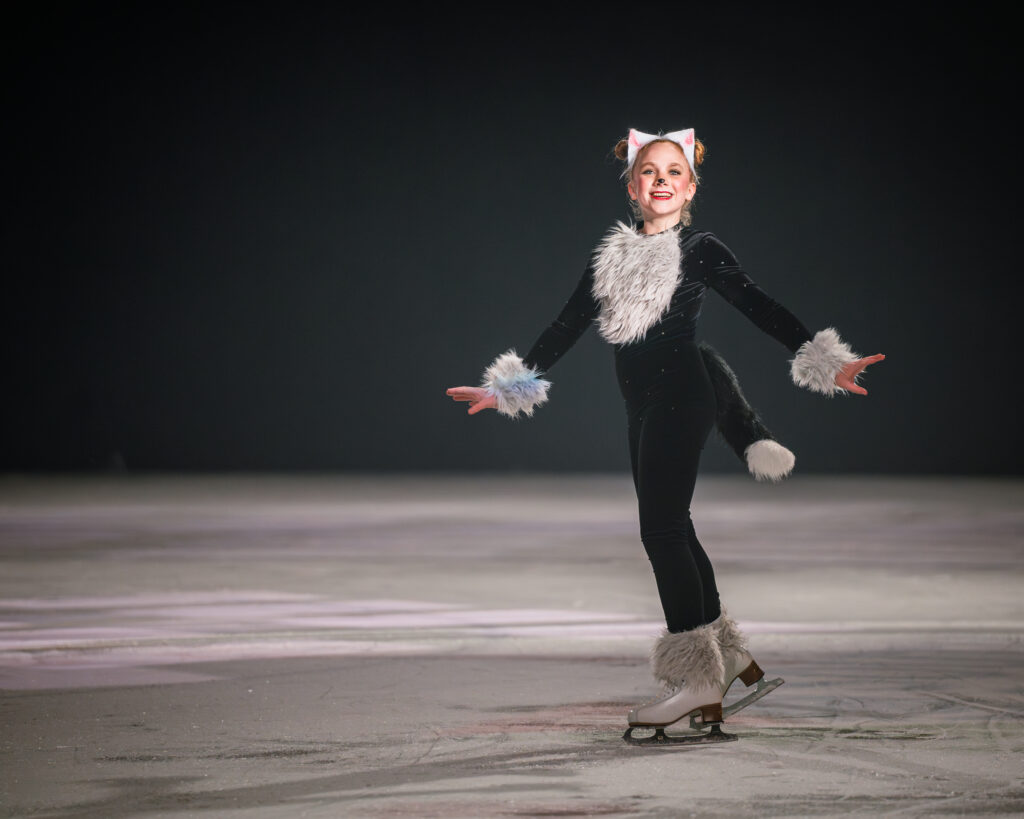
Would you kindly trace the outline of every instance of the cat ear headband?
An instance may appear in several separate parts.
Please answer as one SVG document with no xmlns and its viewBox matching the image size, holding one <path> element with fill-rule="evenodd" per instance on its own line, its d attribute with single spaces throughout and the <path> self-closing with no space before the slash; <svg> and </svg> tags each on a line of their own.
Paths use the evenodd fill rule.
<svg viewBox="0 0 1024 819">
<path fill-rule="evenodd" d="M 696 169 L 694 158 L 694 152 L 695 136 L 693 128 L 676 131 L 665 134 L 649 134 L 630 128 L 629 132 L 628 143 L 627 168 L 632 168 L 635 159 L 640 149 L 648 143 L 657 139 L 666 139 L 677 143 L 683 151 L 690 166 L 691 172 L 695 173 Z"/>
</svg>

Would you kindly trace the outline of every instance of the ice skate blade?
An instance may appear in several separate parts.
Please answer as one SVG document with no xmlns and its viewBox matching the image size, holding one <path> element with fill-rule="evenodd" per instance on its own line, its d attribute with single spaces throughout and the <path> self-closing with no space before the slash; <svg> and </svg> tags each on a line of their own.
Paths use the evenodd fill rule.
<svg viewBox="0 0 1024 819">
<path fill-rule="evenodd" d="M 739 736 L 722 732 L 719 723 L 711 723 L 709 732 L 692 735 L 666 735 L 663 728 L 659 727 L 655 728 L 655 735 L 648 737 L 632 737 L 633 730 L 645 730 L 645 726 L 630 726 L 623 735 L 623 739 L 628 743 L 636 745 L 655 745 L 659 746 L 708 744 L 733 741 L 737 741 Z"/>
<path fill-rule="evenodd" d="M 778 678 L 768 681 L 762 677 L 757 683 L 755 690 L 728 706 L 723 706 L 722 713 L 724 719 L 752 704 L 783 684 L 785 680 Z M 690 717 L 690 729 L 699 730 L 701 726 L 696 715 Z"/>
</svg>

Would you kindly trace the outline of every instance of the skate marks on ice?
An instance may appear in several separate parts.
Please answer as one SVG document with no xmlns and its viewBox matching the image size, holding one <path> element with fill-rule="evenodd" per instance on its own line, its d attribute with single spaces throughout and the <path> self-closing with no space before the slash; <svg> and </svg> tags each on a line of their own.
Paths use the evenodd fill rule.
<svg viewBox="0 0 1024 819">
<path fill-rule="evenodd" d="M 211 790 L 205 776 L 157 776 L 150 774 L 91 780 L 108 795 L 76 802 L 61 808 L 31 813 L 47 819 L 110 819 L 114 817 L 223 815 L 260 816 L 334 816 L 443 818 L 501 816 L 619 816 L 650 815 L 644 807 L 653 797 L 647 794 L 598 798 L 586 795 L 584 782 L 574 783 L 565 776 L 564 757 L 579 754 L 572 748 L 508 751 L 479 746 L 474 755 L 466 755 L 463 747 L 459 758 L 406 763 L 396 761 L 385 769 L 368 769 L 336 763 L 327 755 L 306 762 L 333 773 L 309 776 L 293 765 L 290 780 L 254 784 L 259 775 L 246 776 L 250 783 Z M 444 757 L 445 749 L 435 747 L 435 754 Z"/>
<path fill-rule="evenodd" d="M 1021 653 L 921 650 L 894 656 L 886 653 L 822 654 L 808 662 L 791 661 L 786 670 L 798 689 L 782 690 L 745 713 L 746 736 L 756 735 L 766 741 L 743 746 L 748 760 L 760 764 L 776 784 L 794 781 L 793 771 L 803 770 L 805 781 L 833 791 L 833 802 L 794 790 L 774 795 L 764 792 L 759 798 L 785 815 L 850 813 L 915 815 L 960 814 L 1019 815 L 1024 809 L 1024 777 L 1020 763 L 1024 754 L 1024 691 L 1020 688 Z"/>
<path fill-rule="evenodd" d="M 257 590 L 224 590 L 215 592 L 189 592 L 45 599 L 29 598 L 0 600 L 0 689 L 16 690 L 208 681 L 211 677 L 192 667 L 221 661 L 323 656 L 361 656 L 443 652 L 455 646 L 478 646 L 492 651 L 495 639 L 535 638 L 545 641 L 633 641 L 654 636 L 659 625 L 627 614 L 567 609 L 488 608 L 433 601 L 377 598 L 345 601 L 309 594 L 290 594 Z"/>
<path fill-rule="evenodd" d="M 313 811 L 309 815 L 409 816 L 428 817 L 636 815 L 678 817 L 678 804 L 701 804 L 700 816 L 773 815 L 777 816 L 888 815 L 984 814 L 1014 816 L 1024 809 L 1024 788 L 943 765 L 916 764 L 895 756 L 819 746 L 796 751 L 775 747 L 786 742 L 781 736 L 764 736 L 758 747 L 740 742 L 698 749 L 632 747 L 617 742 L 598 746 L 568 742 L 539 744 L 526 739 L 469 738 L 456 742 L 433 726 L 438 735 L 412 734 L 393 737 L 395 744 L 385 749 L 378 743 L 321 743 L 295 748 L 296 740 L 280 740 L 281 748 L 264 752 L 229 749 L 195 759 L 179 756 L 180 763 L 198 767 L 228 761 L 246 783 L 212 788 L 205 776 L 155 775 L 152 757 L 135 758 L 140 773 L 92 780 L 106 795 L 40 814 L 54 818 L 135 816 L 176 811 L 203 812 L 260 810 Z M 718 781 L 723 763 L 728 765 L 731 786 L 724 794 Z M 263 765 L 287 762 L 287 774 L 279 765 L 273 778 L 260 774 Z M 170 763 L 172 755 L 155 758 Z"/>
<path fill-rule="evenodd" d="M 636 748 L 620 740 L 627 710 L 649 693 L 643 659 L 515 656 L 352 657 L 219 663 L 209 669 L 217 677 L 232 669 L 234 678 L 195 685 L 68 691 L 12 694 L 8 705 L 26 718 L 44 704 L 49 716 L 43 728 L 34 723 L 11 740 L 42 764 L 76 756 L 71 771 L 90 766 L 88 793 L 41 815 L 91 817 L 237 810 L 372 816 L 612 815 L 677 816 L 679 804 L 699 805 L 698 815 L 833 815 L 840 813 L 923 815 L 965 812 L 1012 813 L 1024 809 L 1019 762 L 1024 745 L 1020 719 L 925 695 L 924 691 L 956 697 L 996 668 L 983 653 L 921 654 L 895 657 L 833 653 L 787 661 L 783 653 L 758 657 L 768 673 L 783 673 L 788 683 L 726 723 L 741 741 L 702 748 Z M 96 715 L 110 721 L 108 738 L 62 750 L 61 707 L 85 725 Z M 1013 710 L 1021 697 L 1015 680 L 1003 680 L 976 692 L 987 705 Z M 261 706 L 236 702 L 238 692 L 263 681 Z M 22 815 L 43 804 L 14 802 Z M 724 765 L 729 773 L 729 789 L 719 787 Z"/>
<path fill-rule="evenodd" d="M 584 654 L 610 649 L 624 656 L 640 653 L 663 624 L 626 613 L 562 608 L 491 608 L 431 600 L 375 598 L 342 600 L 319 595 L 260 590 L 226 589 L 207 592 L 155 592 L 132 595 L 56 598 L 10 598 L 0 601 L 0 688 L 9 690 L 199 682 L 212 679 L 197 667 L 219 661 L 357 655 L 441 654 L 453 650 L 483 654 L 523 651 L 532 655 L 560 654 L 569 649 Z M 940 624 L 930 621 L 744 622 L 740 623 L 762 646 L 801 646 L 807 651 L 843 640 L 846 645 L 877 645 L 883 640 L 897 651 L 925 639 L 939 647 L 955 638 L 958 645 L 977 645 L 987 640 L 996 651 L 1024 631 L 1024 624 L 1005 620 Z"/>
<path fill-rule="evenodd" d="M 771 669 L 785 672 L 788 684 L 725 723 L 725 728 L 741 737 L 738 743 L 719 746 L 714 755 L 729 753 L 730 795 L 714 794 L 714 804 L 702 807 L 701 815 L 740 815 L 753 806 L 762 815 L 829 815 L 860 811 L 871 814 L 931 815 L 937 813 L 975 813 L 1017 815 L 1024 810 L 1024 780 L 1020 765 L 1024 749 L 1024 721 L 1016 714 L 1021 705 L 1020 654 L 994 657 L 987 652 L 949 652 L 921 651 L 896 657 L 870 653 L 826 654 L 805 661 L 783 662 L 783 657 L 767 657 Z M 569 731 L 576 724 L 582 741 L 607 744 L 606 723 L 623 719 L 632 699 L 613 702 L 527 708 L 494 720 L 465 726 L 461 730 L 503 730 L 510 735 L 531 730 Z M 629 754 L 676 753 L 656 746 L 649 750 L 625 747 L 618 781 L 649 781 L 655 793 L 664 789 L 645 768 L 632 765 Z M 688 774 L 702 764 L 693 757 L 710 749 L 686 749 Z M 977 695 L 970 698 L 954 693 L 973 689 Z"/>
<path fill-rule="evenodd" d="M 403 490 L 382 503 L 379 488 L 357 480 L 311 504 L 309 482 L 295 482 L 295 503 L 251 503 L 248 488 L 234 509 L 220 497 L 155 514 L 141 504 L 94 510 L 75 507 L 56 520 L 47 510 L 16 531 L 8 527 L 7 599 L 24 598 L 23 608 L 0 613 L 14 653 L 34 664 L 108 663 L 91 671 L 54 671 L 50 689 L 0 692 L 0 790 L 11 815 L 72 816 L 515 816 L 550 815 L 745 816 L 1024 814 L 1021 641 L 1019 492 L 993 506 L 998 487 L 949 484 L 864 481 L 795 483 L 766 497 L 761 486 L 736 485 L 742 504 L 711 482 L 703 513 L 726 583 L 761 622 L 741 620 L 767 676 L 782 676 L 787 683 L 725 724 L 741 741 L 699 749 L 633 748 L 620 740 L 628 709 L 654 694 L 645 662 L 646 637 L 630 623 L 526 620 L 441 622 L 454 612 L 568 609 L 565 591 L 599 555 L 602 568 L 585 578 L 590 601 L 615 599 L 608 611 L 637 612 L 649 589 L 646 574 L 620 597 L 623 543 L 637 547 L 627 475 L 621 508 L 594 501 L 593 483 L 579 480 L 579 504 L 564 504 L 565 478 L 521 495 L 546 516 L 538 537 L 522 537 L 521 512 L 498 484 L 452 492 L 443 483 L 428 504 Z M 333 619 L 364 615 L 330 606 L 383 597 L 441 606 L 424 591 L 423 566 L 450 590 L 431 628 L 362 628 Z M 167 592 L 171 567 L 177 589 L 214 589 L 225 598 L 158 597 Z M 131 589 L 150 597 L 145 608 L 164 610 L 135 620 Z M 423 558 L 396 586 L 393 565 Z M 332 587 L 342 559 L 353 577 L 346 588 Z M 364 492 L 371 507 L 337 499 L 350 491 Z M 841 530 L 872 535 L 836 544 L 837 519 Z M 613 532 L 605 540 L 591 520 L 600 513 Z M 502 532 L 481 555 L 479 532 Z M 536 565 L 535 575 L 514 574 L 509 549 L 520 566 Z M 808 561 L 844 571 L 800 572 Z M 473 555 L 481 572 L 465 576 L 465 555 Z M 177 616 L 191 606 L 207 608 L 202 617 Z M 361 618 L 403 614 L 394 608 Z M 766 582 L 765 566 L 782 569 Z M 849 502 L 856 489 L 867 502 Z"/>
</svg>

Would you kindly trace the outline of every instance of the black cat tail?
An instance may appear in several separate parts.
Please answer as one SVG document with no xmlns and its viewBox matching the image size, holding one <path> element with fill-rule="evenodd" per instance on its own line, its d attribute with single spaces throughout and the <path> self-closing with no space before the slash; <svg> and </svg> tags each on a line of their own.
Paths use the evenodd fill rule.
<svg viewBox="0 0 1024 819">
<path fill-rule="evenodd" d="M 716 428 L 721 436 L 746 466 L 751 475 L 757 480 L 778 482 L 792 472 L 795 462 L 795 456 L 791 451 L 776 441 L 773 435 L 744 396 L 735 373 L 720 354 L 703 340 L 698 345 L 714 388 L 717 402 Z"/>
</svg>

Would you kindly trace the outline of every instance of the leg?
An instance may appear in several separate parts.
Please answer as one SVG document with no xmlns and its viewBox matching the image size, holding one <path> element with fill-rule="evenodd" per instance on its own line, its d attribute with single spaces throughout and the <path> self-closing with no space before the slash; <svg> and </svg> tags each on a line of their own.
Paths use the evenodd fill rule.
<svg viewBox="0 0 1024 819">
<path fill-rule="evenodd" d="M 682 632 L 711 622 L 705 616 L 718 608 L 717 591 L 710 562 L 694 536 L 690 510 L 700 456 L 714 420 L 714 406 L 677 393 L 649 405 L 641 418 L 631 419 L 631 453 L 635 462 L 634 477 L 637 490 L 642 541 L 652 564 L 669 632 Z"/>
<path fill-rule="evenodd" d="M 692 554 L 702 581 L 704 623 L 710 623 L 716 620 L 721 614 L 721 605 L 713 568 L 710 560 L 700 544 L 693 526 L 691 518 L 689 530 L 689 542 Z"/>
<path fill-rule="evenodd" d="M 720 733 L 718 726 L 722 719 L 722 681 L 726 670 L 713 626 L 706 617 L 706 610 L 718 607 L 717 594 L 710 562 L 695 537 L 690 511 L 700 455 L 715 419 L 714 395 L 698 355 L 682 356 L 681 362 L 692 366 L 673 373 L 674 381 L 649 380 L 630 407 L 630 454 L 639 507 L 641 538 L 651 562 L 668 628 L 657 640 L 651 658 L 655 678 L 671 689 L 666 696 L 633 709 L 628 716 L 630 727 L 624 738 L 632 743 L 635 728 L 654 728 L 657 732 L 648 742 L 700 742 L 733 738 Z M 688 716 L 712 728 L 711 734 L 666 738 L 662 729 Z"/>
</svg>

